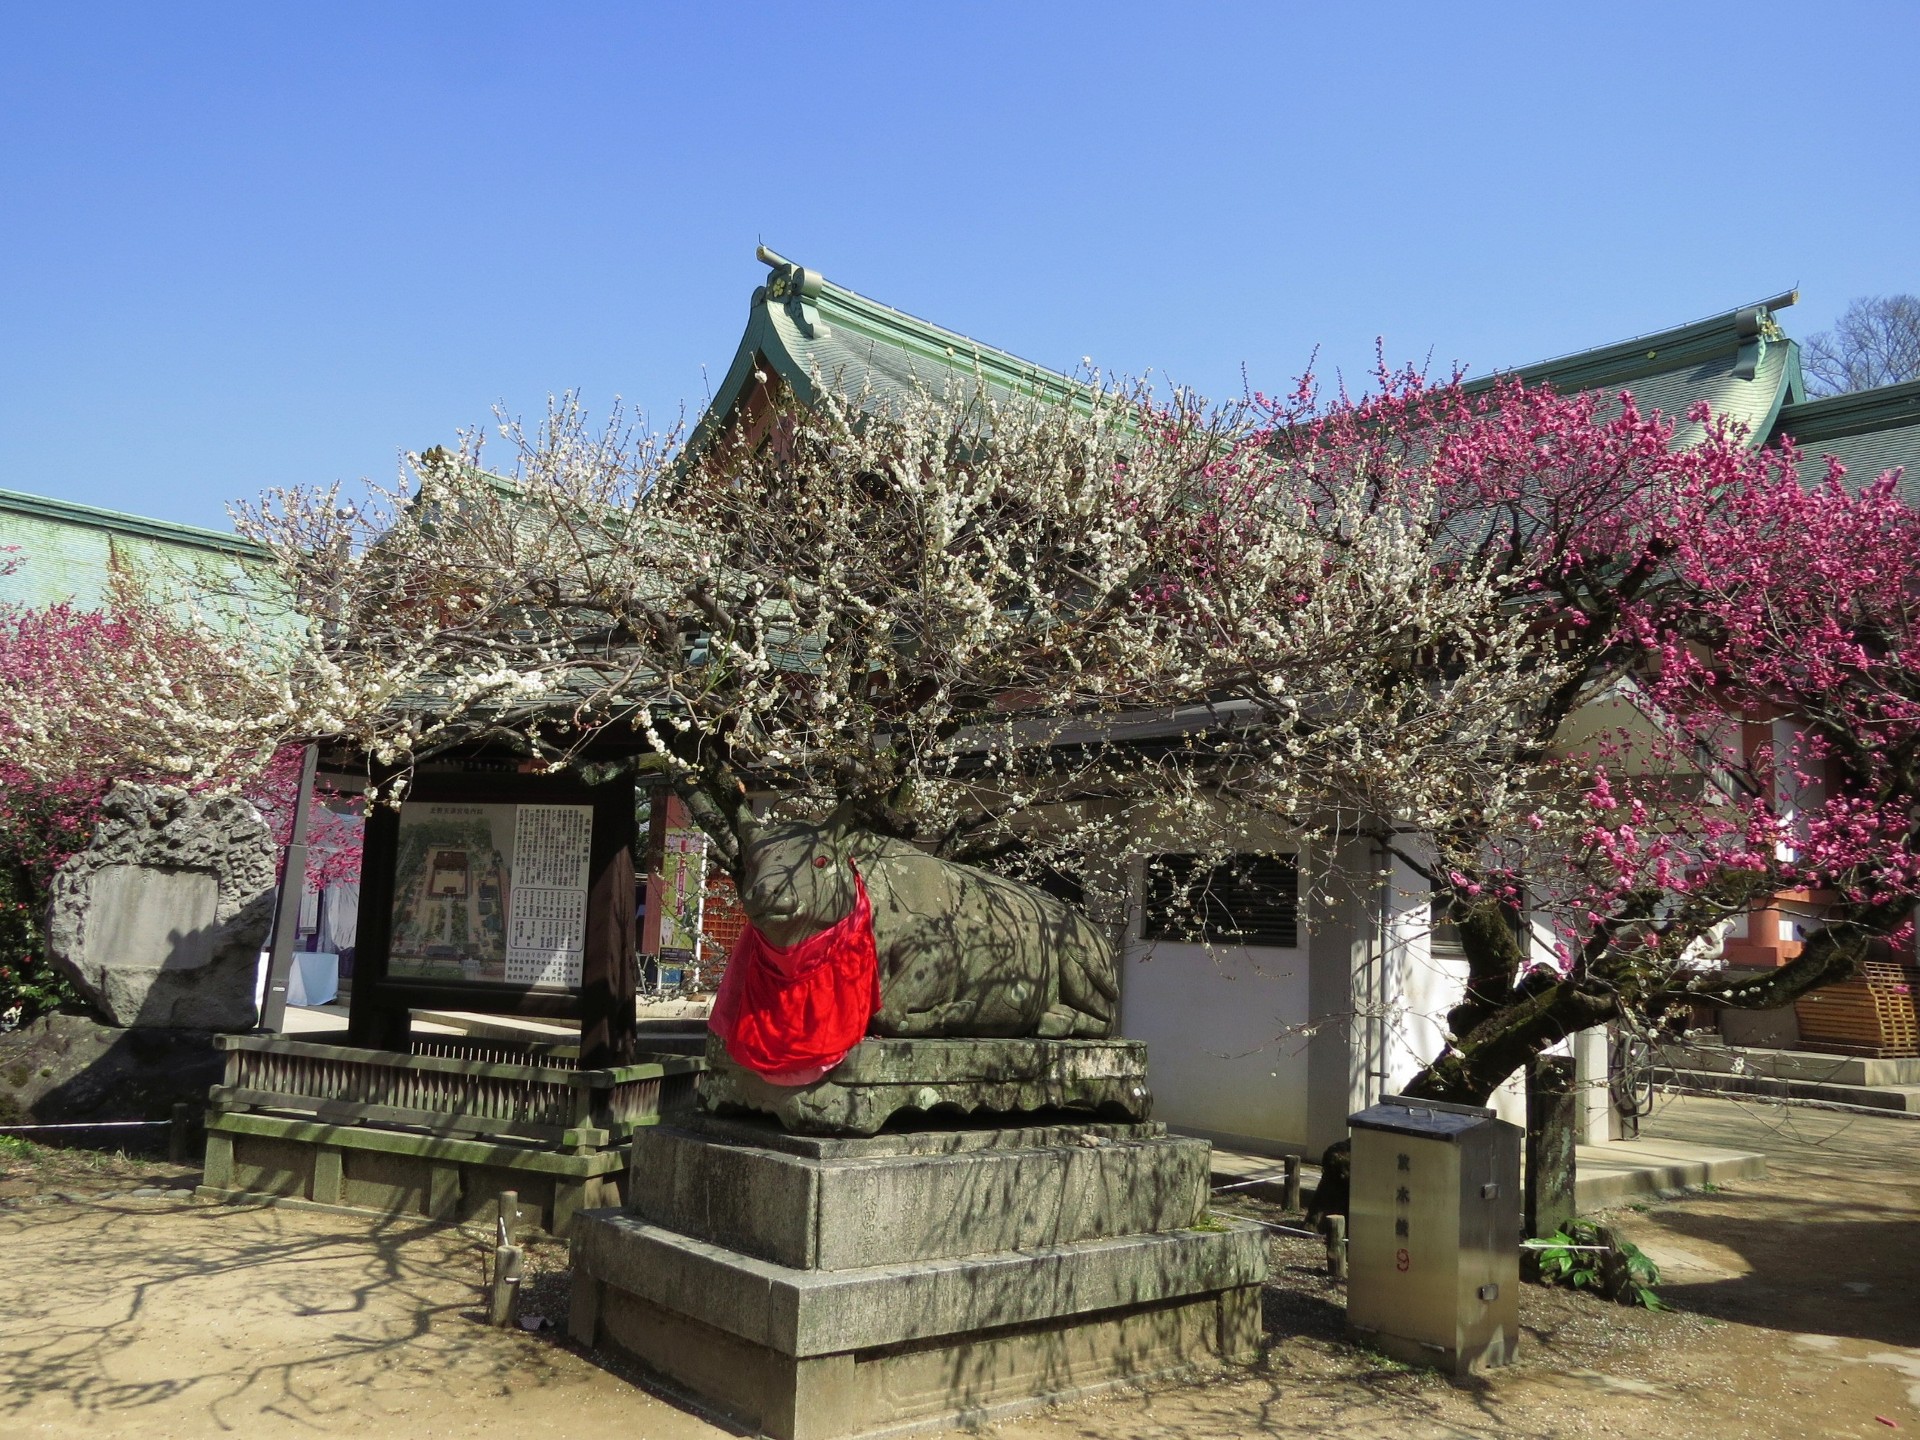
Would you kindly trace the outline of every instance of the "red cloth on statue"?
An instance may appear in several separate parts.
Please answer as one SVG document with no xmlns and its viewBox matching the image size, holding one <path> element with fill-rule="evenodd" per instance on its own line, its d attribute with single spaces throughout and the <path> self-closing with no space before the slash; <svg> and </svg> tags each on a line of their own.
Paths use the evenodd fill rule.
<svg viewBox="0 0 1920 1440">
<path fill-rule="evenodd" d="M 734 1060 L 773 1084 L 797 1086 L 813 1082 L 837 1065 L 863 1036 L 881 1001 L 870 900 L 856 868 L 856 902 L 844 919 L 791 947 L 776 947 L 749 923 L 731 950 L 708 1024 Z"/>
</svg>

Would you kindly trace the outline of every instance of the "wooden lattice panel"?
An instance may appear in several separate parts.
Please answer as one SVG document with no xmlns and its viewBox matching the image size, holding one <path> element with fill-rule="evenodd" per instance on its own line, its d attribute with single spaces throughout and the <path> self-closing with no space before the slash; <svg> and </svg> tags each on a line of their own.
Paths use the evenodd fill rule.
<svg viewBox="0 0 1920 1440">
<path fill-rule="evenodd" d="M 724 971 L 727 959 L 746 924 L 746 916 L 740 905 L 736 888 L 725 871 L 710 868 L 706 877 L 702 925 L 702 987 L 716 990 Z"/>
<path fill-rule="evenodd" d="M 1920 970 L 1892 962 L 1868 961 L 1860 977 L 1807 993 L 1796 1002 L 1802 1045 L 1812 1049 L 1880 1058 L 1920 1057 L 1920 1021 L 1916 1015 L 1915 992 L 1920 983 Z"/>
</svg>

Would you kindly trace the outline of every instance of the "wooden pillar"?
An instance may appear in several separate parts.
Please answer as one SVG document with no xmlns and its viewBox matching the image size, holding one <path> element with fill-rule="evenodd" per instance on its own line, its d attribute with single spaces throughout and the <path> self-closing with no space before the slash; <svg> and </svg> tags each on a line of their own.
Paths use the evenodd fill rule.
<svg viewBox="0 0 1920 1440">
<path fill-rule="evenodd" d="M 395 870 L 398 854 L 399 816 L 397 809 L 384 805 L 371 805 L 366 819 L 363 843 L 361 895 L 356 934 L 355 974 L 349 1009 L 349 1043 L 358 1047 L 406 1052 L 409 1047 L 410 1017 L 407 1008 L 383 997 L 391 944 Z"/>
<path fill-rule="evenodd" d="M 582 969 L 580 1067 L 586 1070 L 631 1063 L 637 1042 L 636 885 L 631 851 L 635 840 L 634 788 L 628 776 L 594 789 L 593 833 Z"/>
<path fill-rule="evenodd" d="M 669 826 L 683 826 L 689 823 L 684 804 L 669 787 L 659 786 L 653 791 L 648 835 L 644 839 L 646 900 L 645 921 L 640 938 L 639 952 L 648 956 L 658 956 L 661 947 L 662 919 L 666 906 L 666 894 L 663 867 L 665 841 Z"/>
</svg>

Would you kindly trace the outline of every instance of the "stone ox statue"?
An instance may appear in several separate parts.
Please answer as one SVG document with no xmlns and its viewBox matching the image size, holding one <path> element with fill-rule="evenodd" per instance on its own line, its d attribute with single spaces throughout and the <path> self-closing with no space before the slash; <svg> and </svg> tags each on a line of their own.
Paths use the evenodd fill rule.
<svg viewBox="0 0 1920 1440">
<path fill-rule="evenodd" d="M 928 855 L 906 842 L 832 824 L 785 822 L 754 827 L 743 839 L 741 900 L 747 916 L 773 946 L 790 947 L 844 919 L 855 907 L 854 866 L 864 880 L 871 905 L 882 1001 L 868 1031 L 886 1037 L 1005 1037 L 1106 1038 L 1112 1030 L 1118 995 L 1115 950 L 1110 940 L 1077 910 L 1028 885 Z"/>
</svg>

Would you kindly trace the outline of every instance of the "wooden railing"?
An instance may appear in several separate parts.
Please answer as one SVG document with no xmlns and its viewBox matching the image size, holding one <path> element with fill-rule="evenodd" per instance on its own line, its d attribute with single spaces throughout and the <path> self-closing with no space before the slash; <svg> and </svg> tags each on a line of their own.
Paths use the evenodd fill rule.
<svg viewBox="0 0 1920 1440">
<path fill-rule="evenodd" d="M 417 1035 L 411 1038 L 410 1052 L 413 1056 L 447 1058 L 488 1063 L 538 1066 L 571 1070 L 578 1068 L 578 1046 L 570 1043 L 536 1041 L 479 1036 L 447 1035 Z"/>
<path fill-rule="evenodd" d="M 581 1153 L 626 1142 L 636 1127 L 653 1123 L 665 1109 L 689 1098 L 701 1061 L 669 1055 L 626 1066 L 582 1071 L 561 1046 L 424 1037 L 414 1045 L 438 1049 L 466 1048 L 461 1054 L 404 1054 L 268 1036 L 220 1036 L 215 1040 L 227 1053 L 225 1078 L 209 1095 L 213 1109 L 288 1112 L 327 1122 L 396 1127 L 442 1135 L 533 1142 Z M 490 1058 L 511 1053 L 519 1059 Z"/>
</svg>

